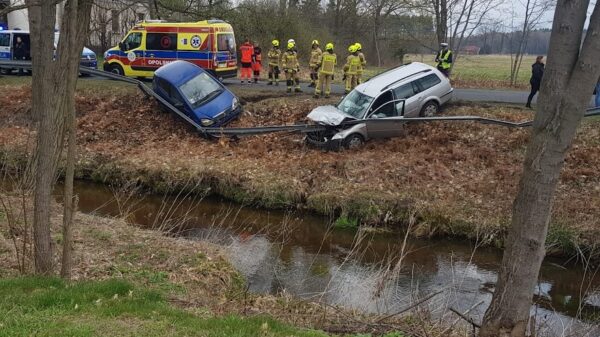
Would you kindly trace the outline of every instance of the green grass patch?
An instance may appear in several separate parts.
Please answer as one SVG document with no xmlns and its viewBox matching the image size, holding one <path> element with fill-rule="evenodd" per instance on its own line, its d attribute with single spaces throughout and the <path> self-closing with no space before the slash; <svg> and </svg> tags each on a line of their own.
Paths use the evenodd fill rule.
<svg viewBox="0 0 600 337">
<path fill-rule="evenodd" d="M 134 336 L 142 335 L 146 337 L 171 336 L 298 336 L 327 336 L 319 331 L 302 330 L 282 324 L 268 317 L 258 317 L 246 318 L 238 316 L 211 317 L 199 316 L 173 306 L 166 301 L 163 293 L 155 290 L 141 289 L 125 281 L 118 279 L 111 279 L 103 281 L 88 281 L 69 284 L 57 278 L 23 277 L 0 280 L 0 311 L 3 315 L 0 325 L 0 336 L 14 337 L 23 336 Z"/>
<path fill-rule="evenodd" d="M 546 239 L 546 246 L 548 250 L 553 251 L 559 251 L 563 252 L 567 254 L 574 254 L 577 252 L 577 248 L 579 240 L 578 235 L 574 230 L 563 224 L 559 223 L 551 223 Z"/>
<path fill-rule="evenodd" d="M 349 216 L 346 214 L 342 214 L 342 215 L 338 217 L 335 221 L 333 225 L 335 228 L 342 229 L 357 229 L 359 225 L 359 220 L 356 218 Z"/>
</svg>

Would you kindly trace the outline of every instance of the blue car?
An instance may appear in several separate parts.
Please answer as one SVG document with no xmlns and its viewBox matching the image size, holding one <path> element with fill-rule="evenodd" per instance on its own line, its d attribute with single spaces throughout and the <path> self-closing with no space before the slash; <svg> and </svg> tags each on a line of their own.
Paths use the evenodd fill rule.
<svg viewBox="0 0 600 337">
<path fill-rule="evenodd" d="M 153 90 L 159 95 L 188 116 L 195 122 L 204 127 L 220 127 L 227 124 L 239 116 L 242 110 L 239 99 L 219 81 L 202 68 L 186 61 L 179 60 L 165 65 L 155 71 L 153 81 Z"/>
</svg>

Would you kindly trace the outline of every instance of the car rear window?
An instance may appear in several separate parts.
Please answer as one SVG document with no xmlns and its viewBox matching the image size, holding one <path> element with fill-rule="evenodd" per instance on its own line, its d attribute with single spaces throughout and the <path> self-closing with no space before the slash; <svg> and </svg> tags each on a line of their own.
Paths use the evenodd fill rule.
<svg viewBox="0 0 600 337">
<path fill-rule="evenodd" d="M 4 33 L 0 33 L 0 47 L 10 47 L 10 34 Z"/>
<path fill-rule="evenodd" d="M 441 81 L 440 79 L 437 75 L 433 74 L 430 74 L 418 80 L 419 83 L 422 88 L 422 90 L 426 90 L 442 82 Z"/>
<path fill-rule="evenodd" d="M 226 51 L 235 52 L 236 49 L 234 35 L 232 34 L 218 34 L 217 37 L 217 47 L 218 51 Z"/>
</svg>

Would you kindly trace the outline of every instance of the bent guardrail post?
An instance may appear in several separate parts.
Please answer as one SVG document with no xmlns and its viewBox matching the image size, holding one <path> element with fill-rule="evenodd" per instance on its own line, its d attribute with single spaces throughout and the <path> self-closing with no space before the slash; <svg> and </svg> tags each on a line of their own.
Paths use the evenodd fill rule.
<svg viewBox="0 0 600 337">
<path fill-rule="evenodd" d="M 265 134 L 278 132 L 305 133 L 324 131 L 333 127 L 324 125 L 312 124 L 304 124 L 273 126 L 267 126 L 247 128 L 206 128 L 201 126 L 185 114 L 156 93 L 142 81 L 112 73 L 80 66 L 79 71 L 83 74 L 87 74 L 137 85 L 140 90 L 147 96 L 151 96 L 156 99 L 168 109 L 194 127 L 200 135 L 207 138 L 214 137 L 237 136 L 248 136 Z M 369 123 L 389 122 L 391 120 L 406 123 L 449 122 L 461 121 L 521 128 L 532 126 L 533 121 L 514 122 L 477 116 L 443 116 L 441 117 L 426 117 L 404 118 L 404 117 L 380 119 L 368 119 Z M 23 68 L 32 69 L 31 61 L 14 61 L 0 61 L 0 67 Z M 587 109 L 583 117 L 600 116 L 600 107 Z M 345 127 L 367 122 L 364 120 L 351 120 L 343 122 L 335 127 Z"/>
</svg>

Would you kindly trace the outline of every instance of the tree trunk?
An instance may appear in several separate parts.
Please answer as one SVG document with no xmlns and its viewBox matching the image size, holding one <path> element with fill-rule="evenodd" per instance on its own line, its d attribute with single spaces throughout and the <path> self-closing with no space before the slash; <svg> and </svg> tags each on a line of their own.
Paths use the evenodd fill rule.
<svg viewBox="0 0 600 337">
<path fill-rule="evenodd" d="M 570 147 L 592 92 L 594 84 L 600 74 L 600 66 L 596 60 L 600 47 L 600 4 L 596 4 L 591 18 L 587 35 L 580 53 L 580 46 L 589 1 L 558 0 L 554 20 L 547 66 L 541 88 L 537 112 L 525 158 L 523 171 L 513 209 L 513 216 L 498 280 L 492 301 L 485 315 L 480 333 L 480 337 L 520 337 L 525 336 L 529 319 L 531 303 L 541 264 L 545 254 L 545 243 L 554 195 L 566 154 Z"/>
<path fill-rule="evenodd" d="M 54 86 L 52 82 L 53 70 L 49 65 L 53 62 L 54 38 L 54 29 L 56 14 L 56 6 L 47 2 L 39 2 L 32 0 L 28 0 L 29 10 L 28 9 L 31 36 L 32 76 L 32 115 L 37 121 L 37 135 L 36 150 L 33 158 L 34 164 L 30 166 L 34 169 L 34 219 L 33 223 L 34 241 L 34 254 L 35 272 L 39 274 L 51 274 L 53 269 L 53 251 L 50 227 L 50 214 L 51 194 L 55 176 L 56 146 L 58 139 L 59 131 L 56 126 L 58 114 L 55 108 L 58 97 L 54 95 Z"/>
<path fill-rule="evenodd" d="M 73 217 L 76 205 L 73 194 L 74 168 L 76 152 L 76 117 L 74 109 L 69 109 L 70 114 L 69 118 L 70 120 L 67 124 L 67 141 L 68 145 L 66 163 L 65 181 L 64 186 L 63 233 L 63 246 L 61 270 L 61 277 L 67 279 L 71 279 L 73 241 L 72 236 L 72 229 Z"/>
<path fill-rule="evenodd" d="M 80 54 L 88 31 L 92 0 L 68 0 L 65 6 L 67 7 L 62 24 L 63 28 L 56 52 L 54 52 L 54 29 L 56 18 L 56 7 L 53 2 L 28 0 L 32 59 L 32 116 L 38 120 L 36 148 L 33 156 L 34 180 L 34 250 L 35 272 L 41 274 L 51 274 L 53 270 L 53 251 L 50 226 L 51 196 L 63 142 L 65 116 L 70 111 L 68 107 L 74 107 L 74 93 L 78 72 Z"/>
<path fill-rule="evenodd" d="M 71 277 L 72 259 L 72 225 L 75 206 L 73 191 L 74 168 L 76 152 L 76 126 L 75 101 L 74 97 L 79 71 L 79 63 L 80 53 L 75 51 L 81 50 L 88 34 L 92 0 L 72 0 L 67 2 L 65 20 L 63 20 L 64 34 L 61 38 L 65 39 L 60 50 L 66 58 L 61 63 L 67 72 L 65 78 L 65 93 L 62 110 L 67 128 L 67 139 L 68 145 L 66 161 L 66 167 L 64 191 L 63 242 L 63 250 L 61 270 L 61 276 L 67 279 Z"/>
</svg>

